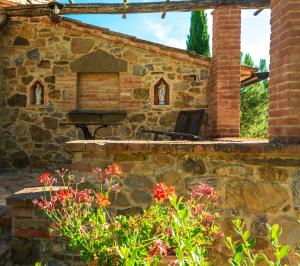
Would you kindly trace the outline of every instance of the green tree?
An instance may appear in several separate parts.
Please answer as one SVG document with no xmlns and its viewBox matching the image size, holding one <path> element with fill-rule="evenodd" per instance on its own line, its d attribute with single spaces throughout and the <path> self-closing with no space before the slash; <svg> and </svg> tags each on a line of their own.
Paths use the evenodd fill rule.
<svg viewBox="0 0 300 266">
<path fill-rule="evenodd" d="M 207 16 L 204 10 L 199 10 L 201 11 L 193 11 L 191 14 L 191 18 L 190 33 L 187 37 L 186 45 L 188 50 L 193 51 L 200 55 L 209 56 L 210 56 L 210 52 L 209 37 L 207 26 Z"/>
<path fill-rule="evenodd" d="M 252 58 L 249 53 L 246 53 L 243 60 L 243 65 L 249 66 L 252 67 L 254 66 L 254 60 L 253 62 Z"/>
<path fill-rule="evenodd" d="M 241 89 L 240 93 L 241 97 L 241 137 L 268 138 L 268 80 L 265 80 Z M 258 72 L 264 72 L 269 71 L 265 59 L 261 59 L 258 68 Z M 243 65 L 254 66 L 254 62 L 249 54 L 246 54 L 241 61 L 245 64 Z"/>
</svg>

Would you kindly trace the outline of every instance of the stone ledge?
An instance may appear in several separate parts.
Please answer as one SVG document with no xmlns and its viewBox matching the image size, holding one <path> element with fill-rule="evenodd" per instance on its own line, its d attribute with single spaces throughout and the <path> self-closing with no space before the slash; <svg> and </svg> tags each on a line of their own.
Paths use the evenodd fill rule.
<svg viewBox="0 0 300 266">
<path fill-rule="evenodd" d="M 33 188 L 23 188 L 25 189 L 19 191 L 8 197 L 6 201 L 7 205 L 13 207 L 13 208 L 18 207 L 32 207 L 33 205 L 32 201 L 35 199 L 39 199 L 41 196 L 45 196 L 49 195 L 50 190 L 45 190 L 41 187 L 35 187 Z M 58 186 L 57 187 L 53 187 L 52 191 L 56 191 L 61 189 L 64 187 Z"/>
<path fill-rule="evenodd" d="M 266 140 L 237 139 L 229 140 L 221 140 L 207 141 L 200 141 L 196 142 L 190 141 L 157 141 L 135 140 L 80 140 L 68 142 L 66 145 L 66 151 L 71 153 L 76 152 L 83 152 L 100 151 L 108 153 L 126 152 L 167 153 L 201 153 L 206 154 L 210 153 L 219 154 L 238 154 L 273 155 L 279 155 L 284 156 L 293 155 L 300 156 L 300 145 L 294 144 L 286 145 L 288 144 L 278 144 L 270 143 Z"/>
</svg>

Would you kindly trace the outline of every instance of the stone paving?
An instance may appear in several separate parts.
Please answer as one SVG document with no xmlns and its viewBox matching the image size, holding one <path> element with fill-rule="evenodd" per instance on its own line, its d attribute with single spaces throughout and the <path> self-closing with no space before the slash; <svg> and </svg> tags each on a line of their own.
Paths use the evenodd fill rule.
<svg viewBox="0 0 300 266">
<path fill-rule="evenodd" d="M 37 178 L 39 175 L 39 173 L 23 173 L 13 174 L 9 173 L 11 174 L 0 174 L 0 205 L 6 205 L 6 198 L 10 195 L 11 195 L 15 192 L 27 187 L 33 187 L 38 186 L 38 183 Z"/>
</svg>

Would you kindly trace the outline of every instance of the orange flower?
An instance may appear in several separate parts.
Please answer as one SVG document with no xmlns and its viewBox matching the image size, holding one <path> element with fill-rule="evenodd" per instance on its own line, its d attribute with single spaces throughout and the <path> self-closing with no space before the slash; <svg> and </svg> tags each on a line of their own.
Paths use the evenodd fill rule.
<svg viewBox="0 0 300 266">
<path fill-rule="evenodd" d="M 97 194 L 96 195 L 96 196 L 98 203 L 99 208 L 105 207 L 110 205 L 110 203 L 108 199 L 108 196 L 106 195 L 104 195 L 100 193 L 99 193 Z"/>
<path fill-rule="evenodd" d="M 105 171 L 106 175 L 111 176 L 122 176 L 122 172 L 121 168 L 117 165 L 113 164 L 109 165 L 108 165 Z"/>
<path fill-rule="evenodd" d="M 168 187 L 163 183 L 159 183 L 157 184 L 156 184 L 154 189 L 152 191 L 154 194 L 154 198 L 159 201 L 161 200 L 165 200 L 166 199 L 174 194 L 174 190 L 173 187 Z"/>
</svg>

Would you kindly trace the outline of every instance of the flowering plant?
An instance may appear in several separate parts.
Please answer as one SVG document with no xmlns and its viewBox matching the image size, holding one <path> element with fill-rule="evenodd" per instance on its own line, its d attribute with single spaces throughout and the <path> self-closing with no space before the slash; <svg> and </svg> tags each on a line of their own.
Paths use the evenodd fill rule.
<svg viewBox="0 0 300 266">
<path fill-rule="evenodd" d="M 35 205 L 44 210 L 52 222 L 51 231 L 57 231 L 60 235 L 68 238 L 70 246 L 79 248 L 84 261 L 96 261 L 100 265 L 156 265 L 166 257 L 171 256 L 171 265 L 209 265 L 208 258 L 208 249 L 216 239 L 220 238 L 222 234 L 216 222 L 218 215 L 214 210 L 214 202 L 218 197 L 213 189 L 202 183 L 197 184 L 188 198 L 179 197 L 172 188 L 162 183 L 156 184 L 152 191 L 154 200 L 150 207 L 142 213 L 128 217 L 120 215 L 114 217 L 111 202 L 111 192 L 117 193 L 121 190 L 120 181 L 123 175 L 117 165 L 110 165 L 104 170 L 97 167 L 94 171 L 100 181 L 100 193 L 87 189 L 81 189 L 84 179 L 78 180 L 66 170 L 55 172 L 62 181 L 63 187 L 55 190 L 57 179 L 47 172 L 41 175 L 38 181 L 50 190 L 50 197 L 45 196 L 34 201 Z"/>
</svg>

